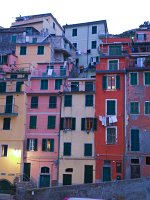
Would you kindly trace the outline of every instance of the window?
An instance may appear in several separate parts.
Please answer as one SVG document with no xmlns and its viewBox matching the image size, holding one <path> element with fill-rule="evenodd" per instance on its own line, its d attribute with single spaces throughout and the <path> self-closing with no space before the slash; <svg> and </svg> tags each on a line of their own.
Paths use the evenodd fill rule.
<svg viewBox="0 0 150 200">
<path fill-rule="evenodd" d="M 4 118 L 3 121 L 3 130 L 10 130 L 10 128 L 11 118 Z"/>
<path fill-rule="evenodd" d="M 131 164 L 139 164 L 139 159 L 131 159 Z"/>
<path fill-rule="evenodd" d="M 103 76 L 102 84 L 103 90 L 113 90 L 120 89 L 120 76 L 119 75 L 115 76 L 117 75 L 110 75 L 106 76 Z"/>
<path fill-rule="evenodd" d="M 54 152 L 54 139 L 42 139 L 42 151 Z"/>
<path fill-rule="evenodd" d="M 64 98 L 64 106 L 67 107 L 71 107 L 72 105 L 72 95 L 65 95 Z"/>
<path fill-rule="evenodd" d="M 72 174 L 63 174 L 63 185 L 72 185 Z"/>
<path fill-rule="evenodd" d="M 73 45 L 77 50 L 77 43 L 73 43 Z"/>
<path fill-rule="evenodd" d="M 92 106 L 93 106 L 93 95 L 85 95 L 85 106 L 89 107 Z"/>
<path fill-rule="evenodd" d="M 43 55 L 44 53 L 44 46 L 38 46 L 38 49 L 37 54 L 39 55 Z"/>
<path fill-rule="evenodd" d="M 12 35 L 11 41 L 12 43 L 16 43 L 16 35 Z"/>
<path fill-rule="evenodd" d="M 60 76 L 66 76 L 66 67 L 62 66 L 60 66 Z"/>
<path fill-rule="evenodd" d="M 41 173 L 45 173 L 49 174 L 49 170 L 50 172 L 49 167 L 41 167 Z"/>
<path fill-rule="evenodd" d="M 93 82 L 85 82 L 85 91 L 93 91 L 94 90 L 93 86 Z"/>
<path fill-rule="evenodd" d="M 116 173 L 122 173 L 122 163 L 116 162 Z"/>
<path fill-rule="evenodd" d="M 150 165 L 150 157 L 146 157 L 146 165 Z"/>
<path fill-rule="evenodd" d="M 146 34 L 137 34 L 137 40 L 142 41 L 146 40 Z"/>
<path fill-rule="evenodd" d="M 55 29 L 55 23 L 53 21 L 53 29 Z"/>
<path fill-rule="evenodd" d="M 110 127 L 106 129 L 107 131 L 106 139 L 107 137 L 106 142 L 108 144 L 116 144 L 116 139 L 117 137 L 116 132 L 116 128 L 114 127 Z"/>
<path fill-rule="evenodd" d="M 150 101 L 146 101 L 145 104 L 144 108 L 145 108 L 144 112 L 145 111 L 144 113 L 146 114 L 150 114 Z"/>
<path fill-rule="evenodd" d="M 114 46 L 109 46 L 109 55 L 113 55 L 111 56 L 116 55 L 114 56 L 118 55 L 121 55 L 121 45 L 112 45 Z"/>
<path fill-rule="evenodd" d="M 41 88 L 39 89 L 43 90 L 47 90 L 48 88 L 48 80 L 47 79 L 43 79 L 42 81 L 41 79 Z"/>
<path fill-rule="evenodd" d="M 71 156 L 71 143 L 69 142 L 65 142 L 64 144 L 63 155 L 66 156 Z"/>
<path fill-rule="evenodd" d="M 62 83 L 62 79 L 56 79 L 55 82 L 55 90 L 60 90 Z"/>
<path fill-rule="evenodd" d="M 116 100 L 106 100 L 107 111 L 106 114 L 109 115 L 116 115 Z"/>
<path fill-rule="evenodd" d="M 37 151 L 37 139 L 32 139 L 34 138 L 30 139 L 32 138 L 29 139 L 28 137 L 27 142 L 27 151 Z"/>
<path fill-rule="evenodd" d="M 48 123 L 47 128 L 50 129 L 55 129 L 56 117 L 57 116 L 48 116 Z"/>
<path fill-rule="evenodd" d="M 145 85 L 150 85 L 150 72 L 145 72 L 145 77 L 144 75 L 145 78 L 145 82 L 144 80 Z"/>
<path fill-rule="evenodd" d="M 109 65 L 108 69 L 111 70 L 118 70 L 118 60 L 109 60 Z"/>
<path fill-rule="evenodd" d="M 92 26 L 92 34 L 97 34 L 97 26 Z"/>
<path fill-rule="evenodd" d="M 50 96 L 49 101 L 49 108 L 56 108 L 57 104 L 57 97 L 55 96 Z"/>
<path fill-rule="evenodd" d="M 92 131 L 90 130 L 95 131 L 97 128 L 97 119 L 95 118 L 81 118 L 81 130 Z"/>
<path fill-rule="evenodd" d="M 92 156 L 92 144 L 84 144 L 84 156 Z"/>
<path fill-rule="evenodd" d="M 91 43 L 91 47 L 92 49 L 96 49 L 97 47 L 97 42 L 96 41 L 92 41 Z"/>
<path fill-rule="evenodd" d="M 138 74 L 139 73 L 133 72 L 131 73 L 130 74 L 130 85 L 137 85 L 138 83 Z"/>
<path fill-rule="evenodd" d="M 31 108 L 38 108 L 38 96 L 33 96 L 35 97 L 31 97 Z"/>
<path fill-rule="evenodd" d="M 75 130 L 76 124 L 76 118 L 67 117 L 65 118 L 61 118 L 60 125 L 60 129 L 63 130 L 65 129 L 70 130 Z"/>
<path fill-rule="evenodd" d="M 8 145 L 1 145 L 1 157 L 7 157 L 8 151 Z"/>
<path fill-rule="evenodd" d="M 32 129 L 36 129 L 37 120 L 37 116 L 30 116 L 30 123 L 29 128 Z"/>
<path fill-rule="evenodd" d="M 140 149 L 139 133 L 139 130 L 137 129 L 131 129 L 131 151 L 139 151 Z"/>
<path fill-rule="evenodd" d="M 0 92 L 6 92 L 6 82 L 0 82 Z"/>
<path fill-rule="evenodd" d="M 25 46 L 21 46 L 20 49 L 20 55 L 26 55 L 27 47 Z"/>
<path fill-rule="evenodd" d="M 71 82 L 71 92 L 78 92 L 79 90 L 79 82 Z"/>
<path fill-rule="evenodd" d="M 73 28 L 75 29 L 72 29 L 72 34 L 73 38 L 75 36 L 77 36 L 77 28 Z"/>
<path fill-rule="evenodd" d="M 139 114 L 139 102 L 130 102 L 130 114 Z"/>
<path fill-rule="evenodd" d="M 16 82 L 16 92 L 21 92 L 22 90 L 22 85 L 25 83 L 23 82 Z"/>
</svg>

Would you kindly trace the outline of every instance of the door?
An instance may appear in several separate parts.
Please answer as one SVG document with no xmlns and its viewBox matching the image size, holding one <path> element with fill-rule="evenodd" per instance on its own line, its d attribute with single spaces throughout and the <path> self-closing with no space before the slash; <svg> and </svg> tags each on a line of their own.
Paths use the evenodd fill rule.
<svg viewBox="0 0 150 200">
<path fill-rule="evenodd" d="M 84 170 L 84 183 L 93 183 L 93 165 L 85 165 Z"/>
<path fill-rule="evenodd" d="M 132 179 L 136 178 L 140 178 L 140 165 L 131 165 L 131 178 L 134 178 Z"/>
<path fill-rule="evenodd" d="M 111 181 L 111 167 L 103 167 L 103 181 Z"/>
<path fill-rule="evenodd" d="M 6 96 L 6 102 L 5 113 L 12 113 L 13 100 L 13 96 Z"/>
<path fill-rule="evenodd" d="M 40 187 L 50 187 L 50 175 L 48 174 L 49 175 L 43 174 L 41 174 L 40 177 Z"/>
<path fill-rule="evenodd" d="M 23 180 L 25 181 L 29 181 L 30 179 L 30 173 L 31 167 L 31 163 L 24 163 L 24 167 Z"/>
<path fill-rule="evenodd" d="M 72 185 L 72 175 L 70 174 L 63 174 L 63 185 Z"/>
</svg>

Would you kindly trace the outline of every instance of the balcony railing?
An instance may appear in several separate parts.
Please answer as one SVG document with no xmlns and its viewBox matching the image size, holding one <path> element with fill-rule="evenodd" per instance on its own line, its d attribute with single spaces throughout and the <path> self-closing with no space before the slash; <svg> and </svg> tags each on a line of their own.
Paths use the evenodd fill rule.
<svg viewBox="0 0 150 200">
<path fill-rule="evenodd" d="M 100 55 L 101 57 L 114 56 L 124 56 L 128 54 L 128 48 L 127 47 L 119 48 L 115 47 L 117 48 L 110 49 L 108 46 L 108 48 L 104 47 L 101 47 L 100 50 Z"/>
<path fill-rule="evenodd" d="M 82 83 L 84 84 L 80 83 L 77 85 L 73 84 L 69 85 L 71 84 L 65 85 L 63 87 L 63 91 L 66 92 L 95 92 L 95 83 L 91 84 L 90 82 L 89 84 L 87 83 L 88 84 Z"/>
<path fill-rule="evenodd" d="M 66 71 L 65 67 L 64 69 L 55 69 L 41 70 L 33 70 L 31 73 L 31 77 L 48 77 L 46 78 L 51 77 L 49 78 L 58 77 L 63 77 L 68 75 L 70 74 Z"/>
<path fill-rule="evenodd" d="M 0 105 L 0 116 L 18 116 L 18 106 L 17 106 L 13 104 L 7 104 L 5 105 Z"/>
</svg>

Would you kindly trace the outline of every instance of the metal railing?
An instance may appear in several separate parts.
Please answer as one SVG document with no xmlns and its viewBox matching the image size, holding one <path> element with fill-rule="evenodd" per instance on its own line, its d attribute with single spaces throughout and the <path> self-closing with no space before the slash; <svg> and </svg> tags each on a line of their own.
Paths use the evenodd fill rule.
<svg viewBox="0 0 150 200">
<path fill-rule="evenodd" d="M 63 69 L 56 69 L 42 70 L 39 69 L 38 71 L 38 69 L 32 70 L 31 75 L 31 77 L 63 77 L 69 75 L 69 73 L 65 68 Z"/>
</svg>

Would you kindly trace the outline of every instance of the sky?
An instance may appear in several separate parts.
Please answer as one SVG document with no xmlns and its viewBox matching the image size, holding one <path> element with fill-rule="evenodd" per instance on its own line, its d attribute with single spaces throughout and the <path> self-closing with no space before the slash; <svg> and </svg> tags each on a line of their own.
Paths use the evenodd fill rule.
<svg viewBox="0 0 150 200">
<path fill-rule="evenodd" d="M 21 15 L 21 16 L 41 14 L 48 13 L 52 13 L 53 15 L 61 25 L 88 22 L 102 20 L 107 20 L 108 32 L 111 34 L 118 34 L 131 29 L 137 28 L 146 21 L 150 21 L 150 10 L 149 12 L 150 4 L 150 0 L 144 0 L 140 1 L 134 0 L 124 0 L 126 1 L 120 0 L 12 0 L 4 0 L 1 5 L 0 18 L 0 26 L 7 28 L 11 26 L 11 23 L 15 22 L 15 18 Z"/>
</svg>

